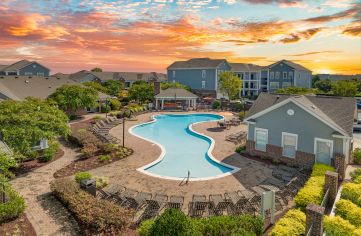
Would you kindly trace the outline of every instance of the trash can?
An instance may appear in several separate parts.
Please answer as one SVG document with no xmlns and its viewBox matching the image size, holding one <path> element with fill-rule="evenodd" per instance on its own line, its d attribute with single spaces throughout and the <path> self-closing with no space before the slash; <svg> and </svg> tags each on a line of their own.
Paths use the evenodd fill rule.
<svg viewBox="0 0 361 236">
<path fill-rule="evenodd" d="M 80 183 L 80 185 L 81 189 L 82 189 L 90 194 L 94 196 L 96 196 L 96 180 L 94 179 L 85 179 L 87 180 L 82 180 Z"/>
</svg>

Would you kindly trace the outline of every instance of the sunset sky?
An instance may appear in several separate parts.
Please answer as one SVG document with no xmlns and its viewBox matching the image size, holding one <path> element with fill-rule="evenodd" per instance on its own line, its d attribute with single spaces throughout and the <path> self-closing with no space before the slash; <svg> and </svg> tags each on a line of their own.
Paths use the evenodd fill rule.
<svg viewBox="0 0 361 236">
<path fill-rule="evenodd" d="M 316 73 L 337 73 L 350 74 L 361 73 L 361 0 L 242 0 L 144 0 L 134 1 L 120 0 L 116 1 L 96 0 L 0 0 L 0 64 L 10 64 L 20 59 L 37 60 L 51 69 L 52 73 L 61 72 L 67 73 L 100 66 L 104 71 L 152 71 L 165 72 L 167 67 L 174 61 L 198 57 L 225 58 L 230 62 L 254 63 L 264 66 L 281 59 L 288 59 L 304 65 Z"/>
</svg>

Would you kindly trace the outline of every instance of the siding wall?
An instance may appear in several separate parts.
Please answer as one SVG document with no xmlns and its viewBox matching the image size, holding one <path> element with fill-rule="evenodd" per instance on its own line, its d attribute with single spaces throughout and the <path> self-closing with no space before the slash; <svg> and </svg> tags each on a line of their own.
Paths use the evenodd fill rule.
<svg viewBox="0 0 361 236">
<path fill-rule="evenodd" d="M 303 71 L 296 71 L 295 74 L 295 86 L 299 87 L 310 88 L 311 88 L 312 76 L 311 72 Z"/>
<path fill-rule="evenodd" d="M 274 110 L 256 119 L 256 124 L 249 124 L 248 137 L 249 140 L 254 140 L 254 131 L 255 127 L 260 128 L 268 129 L 268 143 L 280 147 L 282 146 L 282 132 L 298 134 L 298 150 L 307 153 L 314 153 L 314 138 L 319 138 L 333 140 L 334 142 L 334 147 L 333 149 L 334 153 L 342 153 L 343 148 L 343 144 L 340 139 L 331 137 L 334 130 L 304 110 L 291 102 L 281 107 Z M 294 116 L 290 116 L 286 113 L 288 109 L 294 109 Z"/>
<path fill-rule="evenodd" d="M 168 76 L 168 81 L 171 82 L 175 81 L 188 86 L 192 88 L 192 89 L 196 89 L 215 90 L 216 88 L 216 82 L 215 84 L 216 76 L 216 69 L 204 69 L 206 72 L 205 78 L 202 78 L 202 69 L 177 69 L 173 70 L 168 70 L 167 74 Z M 202 88 L 202 81 L 206 81 L 205 88 Z M 175 71 L 175 77 L 173 77 L 173 71 Z"/>
<path fill-rule="evenodd" d="M 49 76 L 50 70 L 37 63 L 33 63 L 29 65 L 21 69 L 20 68 L 19 74 L 21 75 L 25 75 L 25 73 L 32 73 L 33 76 L 37 76 L 37 73 L 43 73 L 45 77 L 46 76 Z"/>
<path fill-rule="evenodd" d="M 269 70 L 270 74 L 272 71 L 274 74 L 274 75 L 273 79 L 269 79 L 269 83 L 274 82 L 279 82 L 279 88 L 283 88 L 283 82 L 291 82 L 291 86 L 295 85 L 294 84 L 294 73 L 293 73 L 292 80 L 288 79 L 289 72 L 295 72 L 294 71 L 294 69 L 287 65 L 283 63 L 280 63 L 271 68 Z M 287 79 L 283 79 L 283 72 L 286 72 L 287 74 Z M 274 92 L 278 89 L 271 89 L 269 85 L 269 92 Z M 277 80 L 276 77 L 276 72 L 279 72 L 279 77 Z"/>
</svg>

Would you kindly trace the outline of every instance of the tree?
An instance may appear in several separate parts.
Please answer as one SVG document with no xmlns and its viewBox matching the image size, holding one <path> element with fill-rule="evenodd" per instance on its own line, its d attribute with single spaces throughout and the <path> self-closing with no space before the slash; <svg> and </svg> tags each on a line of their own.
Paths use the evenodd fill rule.
<svg viewBox="0 0 361 236">
<path fill-rule="evenodd" d="M 120 92 L 124 89 L 123 85 L 124 84 L 117 80 L 109 80 L 105 82 L 104 83 L 103 85 L 106 89 L 106 93 L 113 96 L 117 96 L 118 97 Z"/>
<path fill-rule="evenodd" d="M 138 81 L 134 82 L 129 90 L 129 99 L 138 101 L 143 103 L 144 102 L 152 100 L 154 96 L 154 90 L 153 86 L 144 81 Z"/>
<path fill-rule="evenodd" d="M 80 109 L 84 109 L 88 107 L 93 109 L 97 104 L 98 96 L 98 92 L 94 89 L 89 87 L 85 87 L 78 85 L 64 85 L 57 89 L 54 93 L 49 96 L 49 98 L 56 102 L 61 109 L 70 114 L 74 114 L 74 112 Z"/>
<path fill-rule="evenodd" d="M 23 101 L 13 101 L 11 100 L 0 102 L 0 136 L 4 142 L 10 146 L 14 151 L 26 156 L 29 156 L 34 154 L 32 147 L 36 145 L 42 139 L 52 140 L 59 136 L 66 136 L 69 134 L 70 130 L 67 123 L 68 122 L 68 118 L 63 111 L 59 110 L 56 104 L 38 99 L 32 98 L 28 98 Z"/>
<path fill-rule="evenodd" d="M 318 81 L 320 81 L 320 79 L 318 75 L 314 75 L 316 76 L 313 76 L 312 81 L 312 88 L 315 88 L 315 83 Z"/>
<path fill-rule="evenodd" d="M 296 95 L 313 94 L 317 94 L 317 89 L 304 88 L 296 87 L 290 87 L 286 88 L 282 88 L 277 90 L 276 93 L 281 94 L 291 94 Z"/>
<path fill-rule="evenodd" d="M 11 168 L 17 167 L 18 163 L 16 158 L 15 156 L 9 155 L 5 153 L 0 150 L 0 173 L 6 177 L 13 177 L 13 173 L 10 171 L 8 170 Z"/>
<path fill-rule="evenodd" d="M 327 93 L 331 91 L 331 84 L 332 84 L 330 80 L 328 79 L 324 80 L 320 80 L 316 82 L 315 81 L 314 87 L 321 91 L 322 92 Z"/>
<path fill-rule="evenodd" d="M 353 97 L 357 94 L 358 88 L 356 83 L 351 81 L 339 80 L 341 81 L 334 82 L 332 85 L 332 91 L 334 95 L 339 96 L 349 97 Z"/>
<path fill-rule="evenodd" d="M 96 67 L 97 68 L 94 68 L 90 71 L 93 72 L 102 72 L 104 71 L 100 68 Z"/>
<path fill-rule="evenodd" d="M 242 80 L 239 79 L 234 73 L 229 71 L 224 71 L 226 72 L 221 72 L 219 75 L 219 88 L 221 92 L 227 95 L 229 100 L 233 99 L 237 97 L 242 87 Z"/>
<path fill-rule="evenodd" d="M 93 81 L 88 81 L 90 82 L 86 82 L 82 84 L 88 87 L 90 87 L 96 90 L 97 91 L 104 93 L 108 93 L 106 92 L 108 91 L 106 87 L 104 87 L 101 83 Z"/>
<path fill-rule="evenodd" d="M 181 88 L 186 90 L 191 91 L 191 88 L 190 87 L 185 85 L 178 82 L 162 82 L 161 85 L 161 89 L 164 90 L 168 89 L 169 88 Z"/>
</svg>

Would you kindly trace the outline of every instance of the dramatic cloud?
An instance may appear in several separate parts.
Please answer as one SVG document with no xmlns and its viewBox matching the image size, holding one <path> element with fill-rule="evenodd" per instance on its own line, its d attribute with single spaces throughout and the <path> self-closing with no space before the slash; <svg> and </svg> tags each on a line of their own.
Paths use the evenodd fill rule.
<svg viewBox="0 0 361 236">
<path fill-rule="evenodd" d="M 307 40 L 311 38 L 316 34 L 322 30 L 322 28 L 312 28 L 314 29 L 309 29 L 307 30 L 294 33 L 293 33 L 287 37 L 280 40 L 279 41 L 283 43 L 294 43 L 299 41 L 303 39 Z"/>
<path fill-rule="evenodd" d="M 297 54 L 285 55 L 287 56 L 300 57 L 312 55 L 319 54 L 337 53 L 341 53 L 341 51 L 331 50 L 327 50 L 329 51 L 315 51 L 303 53 Z"/>
</svg>

